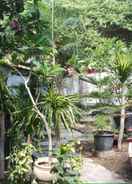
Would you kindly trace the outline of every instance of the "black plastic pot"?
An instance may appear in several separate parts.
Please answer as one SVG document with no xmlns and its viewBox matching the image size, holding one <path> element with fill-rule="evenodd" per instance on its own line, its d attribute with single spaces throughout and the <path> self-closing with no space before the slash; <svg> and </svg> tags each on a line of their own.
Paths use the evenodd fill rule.
<svg viewBox="0 0 132 184">
<path fill-rule="evenodd" d="M 110 132 L 104 131 L 106 132 L 101 132 L 97 133 L 94 137 L 95 149 L 98 151 L 107 151 L 112 150 L 114 138 L 114 136 L 112 132 Z"/>
<path fill-rule="evenodd" d="M 132 131 L 132 114 L 128 114 L 125 121 L 126 121 L 125 126 L 127 132 Z"/>
<path fill-rule="evenodd" d="M 125 128 L 126 132 L 129 132 L 129 130 L 132 130 L 132 112 L 128 112 L 126 113 L 125 124 Z M 114 117 L 115 124 L 115 128 L 119 129 L 120 125 L 120 115 Z"/>
</svg>

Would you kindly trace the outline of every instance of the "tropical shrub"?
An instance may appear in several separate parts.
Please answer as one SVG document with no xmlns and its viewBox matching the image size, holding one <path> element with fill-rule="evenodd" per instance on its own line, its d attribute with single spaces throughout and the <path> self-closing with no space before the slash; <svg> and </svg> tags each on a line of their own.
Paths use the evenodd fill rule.
<svg viewBox="0 0 132 184">
<path fill-rule="evenodd" d="M 126 107 L 129 103 L 127 102 L 129 101 L 128 96 L 129 91 L 128 86 L 130 85 L 131 81 L 130 76 L 131 78 L 132 66 L 132 57 L 130 53 L 123 53 L 118 52 L 116 55 L 114 66 L 115 73 L 117 76 L 118 82 L 118 86 L 120 86 L 118 92 L 120 95 L 120 100 L 121 110 L 120 115 L 121 113 L 120 122 L 120 130 L 118 142 L 118 148 L 121 149 L 121 144 L 123 139 L 125 124 L 125 118 L 126 110 L 125 105 Z"/>
<path fill-rule="evenodd" d="M 76 105 L 77 105 L 78 101 L 79 100 L 78 95 L 73 95 L 65 96 L 61 95 L 54 90 L 56 89 L 49 89 L 48 92 L 43 94 L 42 99 L 42 108 L 43 112 L 45 115 L 50 126 L 54 128 L 52 129 L 55 129 L 56 135 L 58 138 L 59 140 L 60 138 L 60 130 L 63 124 L 66 129 L 70 130 L 74 127 L 77 121 L 77 117 L 79 114 L 79 110 Z"/>
<path fill-rule="evenodd" d="M 80 181 L 79 180 L 79 173 L 81 161 L 80 156 L 76 155 L 75 154 L 75 147 L 74 143 L 68 143 L 70 144 L 65 144 L 61 145 L 59 149 L 57 151 L 55 155 L 58 160 L 58 161 L 53 168 L 52 171 L 56 176 L 55 178 L 57 178 L 52 182 L 55 184 L 79 184 L 82 182 Z"/>
<path fill-rule="evenodd" d="M 32 156 L 31 156 L 33 151 L 35 151 L 35 147 L 33 145 L 29 144 L 25 144 L 20 147 L 15 147 L 13 151 L 8 158 L 10 162 L 9 180 L 9 182 L 12 184 L 29 184 L 31 171 L 32 171 Z"/>
<path fill-rule="evenodd" d="M 106 131 L 112 131 L 112 128 L 110 122 L 110 117 L 109 119 L 108 115 L 102 115 L 104 114 L 100 115 L 102 114 L 98 115 L 97 115 L 95 120 L 95 124 L 97 131 L 101 132 Z"/>
</svg>

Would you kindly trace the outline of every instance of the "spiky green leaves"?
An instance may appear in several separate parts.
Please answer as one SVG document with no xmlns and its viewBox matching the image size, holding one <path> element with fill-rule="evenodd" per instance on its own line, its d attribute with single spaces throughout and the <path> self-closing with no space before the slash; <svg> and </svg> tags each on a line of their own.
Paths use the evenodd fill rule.
<svg viewBox="0 0 132 184">
<path fill-rule="evenodd" d="M 116 71 L 118 76 L 119 76 L 119 79 L 121 83 L 125 83 L 131 74 L 132 70 L 132 56 L 129 52 L 128 54 L 123 53 L 119 53 L 119 51 L 116 55 L 115 66 L 114 64 L 115 70 Z"/>
<path fill-rule="evenodd" d="M 55 65 L 50 64 L 52 63 L 35 61 L 34 64 L 33 71 L 37 74 L 44 77 L 44 78 L 48 78 L 49 80 L 49 78 L 57 76 L 61 74 L 63 70 L 63 68 L 59 67 L 61 66 L 57 64 Z"/>
<path fill-rule="evenodd" d="M 59 134 L 59 130 L 62 124 L 66 127 L 65 128 L 70 130 L 75 124 L 76 122 L 76 116 L 78 112 L 77 109 L 76 105 L 75 105 L 78 101 L 78 96 L 75 95 L 65 96 L 59 94 L 52 89 L 51 89 L 45 94 L 44 94 L 42 99 L 43 101 L 43 107 L 42 107 L 45 114 L 50 125 L 53 125 L 54 127 L 57 131 Z"/>
</svg>

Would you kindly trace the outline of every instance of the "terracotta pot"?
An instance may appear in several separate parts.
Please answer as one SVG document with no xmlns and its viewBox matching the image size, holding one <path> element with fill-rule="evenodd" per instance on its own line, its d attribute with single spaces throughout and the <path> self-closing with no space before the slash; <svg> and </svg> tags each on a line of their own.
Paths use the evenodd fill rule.
<svg viewBox="0 0 132 184">
<path fill-rule="evenodd" d="M 33 169 L 33 173 L 37 179 L 39 179 L 41 181 L 46 181 L 44 182 L 52 181 L 54 178 L 55 177 L 54 174 L 51 173 L 51 170 L 53 166 L 53 164 L 57 162 L 57 159 L 55 158 L 51 158 L 51 163 L 49 163 L 49 157 L 40 157 L 42 158 L 38 158 L 34 163 Z"/>
</svg>

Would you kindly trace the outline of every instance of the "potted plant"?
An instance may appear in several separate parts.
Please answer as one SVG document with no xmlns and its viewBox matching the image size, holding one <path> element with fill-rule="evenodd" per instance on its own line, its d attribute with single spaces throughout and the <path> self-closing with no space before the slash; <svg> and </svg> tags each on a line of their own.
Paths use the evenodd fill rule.
<svg viewBox="0 0 132 184">
<path fill-rule="evenodd" d="M 55 177 L 53 173 L 51 173 L 51 171 L 54 165 L 55 164 L 57 163 L 57 159 L 56 158 L 52 158 L 51 160 L 51 164 L 49 164 L 49 157 L 41 157 L 39 158 L 34 162 L 33 171 L 34 176 L 41 181 L 49 182 L 50 181 L 54 180 L 54 176 Z"/>
<path fill-rule="evenodd" d="M 95 149 L 98 151 L 107 151 L 111 150 L 113 146 L 114 136 L 112 129 L 112 127 L 110 123 L 110 118 L 106 115 L 97 115 L 96 118 L 95 122 L 96 128 L 97 129 L 94 136 Z"/>
<path fill-rule="evenodd" d="M 131 116 L 127 116 L 127 119 L 126 116 L 127 115 L 126 106 L 130 103 L 128 103 L 131 97 L 131 89 L 130 89 L 131 84 L 131 80 L 132 64 L 131 55 L 128 51 L 127 53 L 121 52 L 117 52 L 116 54 L 115 61 L 113 67 L 113 71 L 116 78 L 114 82 L 113 80 L 114 86 L 118 87 L 118 90 L 115 90 L 115 95 L 116 93 L 118 97 L 118 101 L 120 106 L 120 126 L 118 142 L 118 149 L 121 150 L 122 146 L 122 142 L 124 134 L 125 124 L 126 120 L 128 123 L 128 119 L 131 119 Z"/>
<path fill-rule="evenodd" d="M 52 138 L 53 134 L 53 130 L 55 130 L 56 137 L 59 137 L 60 133 L 60 125 L 63 123 L 65 127 L 69 130 L 70 130 L 75 123 L 76 118 L 75 117 L 76 109 L 75 111 L 76 106 L 73 104 L 77 102 L 77 98 L 76 98 L 72 95 L 68 97 L 69 96 L 64 96 L 58 93 L 55 86 L 55 81 L 57 74 L 62 72 L 62 69 L 57 65 L 49 65 L 48 63 L 42 64 L 44 63 L 35 63 L 34 65 L 33 72 L 31 71 L 29 72 L 29 76 L 25 79 L 22 72 L 19 71 L 21 70 L 17 70 L 18 74 L 22 77 L 27 92 L 30 100 L 33 106 L 33 110 L 39 118 L 40 120 L 44 125 L 47 134 L 48 142 L 48 155 L 47 157 L 39 158 L 35 161 L 33 170 L 34 174 L 37 178 L 42 179 L 41 175 L 46 176 L 42 178 L 44 179 L 45 177 L 45 181 L 51 181 L 52 179 L 51 172 L 52 166 L 56 160 L 52 155 L 52 151 L 53 143 Z M 38 96 L 34 96 L 31 91 L 30 82 L 34 73 L 36 74 L 42 83 L 41 84 L 38 89 L 39 93 L 39 95 Z M 45 81 L 46 81 L 48 85 L 46 90 L 43 90 L 42 87 Z"/>
<path fill-rule="evenodd" d="M 21 147 L 14 147 L 11 153 L 10 154 L 7 158 L 10 162 L 9 175 L 8 179 L 8 183 L 13 184 L 26 184 L 30 183 L 31 178 L 30 178 L 32 170 L 32 153 L 36 148 L 31 144 L 22 144 Z"/>
<path fill-rule="evenodd" d="M 87 96 L 98 99 L 99 103 L 98 104 L 98 109 L 100 105 L 107 106 L 109 111 L 112 106 L 112 112 L 111 114 L 117 111 L 120 111 L 119 116 L 115 116 L 114 119 L 118 121 L 119 128 L 118 145 L 118 149 L 121 150 L 122 146 L 122 142 L 124 134 L 125 127 L 125 123 L 128 118 L 126 118 L 127 113 L 126 108 L 130 104 L 131 94 L 131 79 L 132 65 L 131 54 L 128 52 L 119 51 L 115 53 L 114 62 L 111 63 L 111 66 L 107 66 L 107 73 L 106 71 L 107 76 L 104 76 L 101 80 L 101 77 L 98 78 L 98 80 L 95 78 L 91 78 L 87 76 L 80 78 L 83 80 L 93 84 L 97 87 L 97 90 L 88 95 Z M 105 108 L 104 106 L 103 109 Z M 130 115 L 129 118 L 130 120 Z"/>
<path fill-rule="evenodd" d="M 64 183 L 69 184 L 67 183 L 78 184 L 82 184 L 82 183 L 79 178 L 80 177 L 81 159 L 80 155 L 76 154 L 75 151 L 76 143 L 74 142 L 70 142 L 66 144 L 63 144 L 57 149 L 55 154 L 58 161 L 54 166 L 52 170 L 52 173 L 54 173 L 56 177 L 55 178 L 53 182 L 55 184 L 60 184 Z"/>
<path fill-rule="evenodd" d="M 54 90 L 56 89 L 49 89 L 47 93 L 43 94 L 42 101 L 42 106 L 43 104 L 42 110 L 44 115 L 45 114 L 47 120 L 51 128 L 52 132 L 54 130 L 56 138 L 57 138 L 57 145 L 61 146 L 60 145 L 60 134 L 62 123 L 66 129 L 71 130 L 71 129 L 74 125 L 76 122 L 75 113 L 77 112 L 76 107 L 73 103 L 77 102 L 77 97 L 73 95 L 71 96 L 65 96 L 61 95 Z M 43 181 L 50 181 L 54 179 L 54 175 L 51 172 L 53 166 L 57 161 L 57 159 L 52 157 L 52 161 L 51 159 L 52 164 L 50 166 L 49 163 L 49 158 L 47 157 L 43 157 L 37 159 L 34 164 L 34 173 L 36 177 Z"/>
<path fill-rule="evenodd" d="M 47 90 L 44 89 L 44 85 L 45 83 L 48 84 L 47 88 L 48 88 L 53 84 L 55 84 L 56 76 L 62 72 L 62 68 L 58 65 L 50 65 L 47 60 L 47 62 L 38 61 L 40 62 L 34 62 L 34 63 L 32 67 L 34 68 L 25 72 L 27 72 L 28 76 L 25 77 L 24 73 L 26 69 L 24 71 L 19 69 L 15 68 L 15 72 L 20 75 L 24 83 L 25 88 L 28 100 L 30 101 L 32 109 L 30 110 L 36 115 L 32 118 L 36 118 L 37 116 L 37 121 L 39 118 L 39 122 L 44 126 L 43 132 L 45 128 L 45 130 L 48 141 L 48 155 L 46 159 L 44 156 L 43 161 L 41 159 L 41 162 L 34 164 L 34 166 L 43 164 L 43 172 L 47 171 L 46 172 L 47 178 L 51 179 L 50 174 L 50 173 L 54 159 L 52 155 L 52 149 L 53 145 L 52 138 L 52 128 L 48 119 L 46 115 L 43 110 L 44 102 L 43 104 L 42 98 L 43 94 L 45 94 Z M 39 80 L 39 86 L 35 88 L 35 92 L 34 94 L 31 88 L 31 79 L 32 81 L 34 74 Z M 29 122 L 31 126 L 29 127 L 33 128 L 32 119 L 31 115 L 33 114 L 31 113 L 29 113 L 30 118 L 29 116 L 30 122 L 28 119 L 28 124 Z M 30 132 L 30 137 L 31 139 L 33 135 L 31 135 L 31 130 Z M 36 127 L 38 124 L 37 122 Z M 36 131 L 36 129 L 33 130 Z"/>
<path fill-rule="evenodd" d="M 65 95 L 67 96 L 62 95 L 53 88 L 51 88 L 46 91 L 48 92 L 43 94 L 42 99 L 43 105 L 42 110 L 46 117 L 46 118 L 50 125 L 52 129 L 52 130 L 55 134 L 56 140 L 57 140 L 57 144 L 58 146 L 61 142 L 61 128 L 62 126 L 70 132 L 75 125 L 77 120 L 78 114 L 79 116 L 79 110 L 76 104 L 78 101 L 79 100 L 78 95 Z"/>
</svg>

